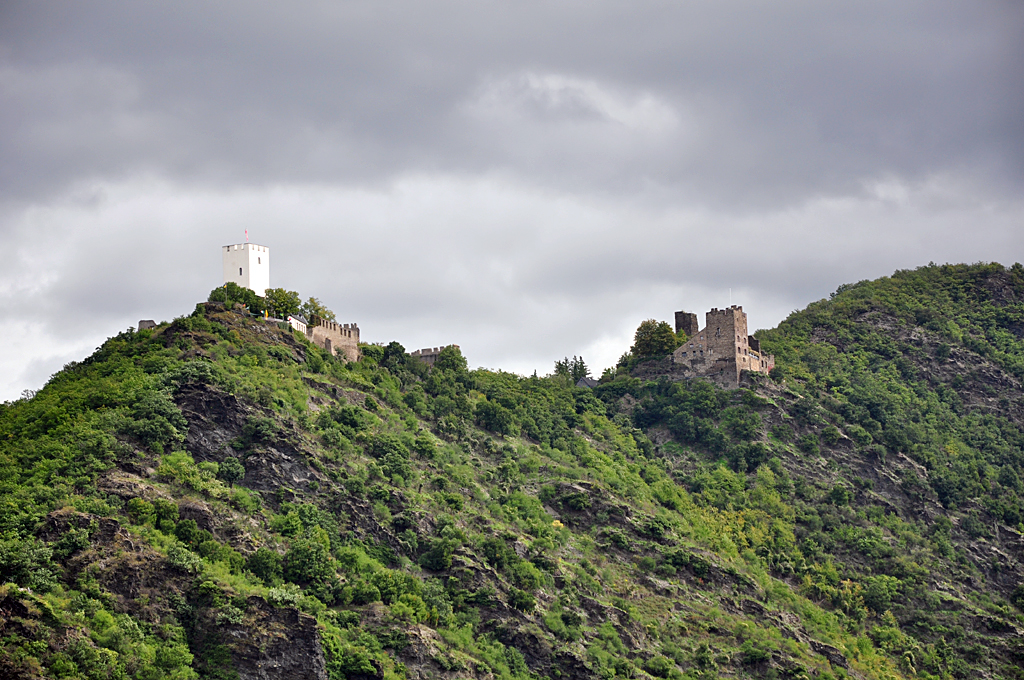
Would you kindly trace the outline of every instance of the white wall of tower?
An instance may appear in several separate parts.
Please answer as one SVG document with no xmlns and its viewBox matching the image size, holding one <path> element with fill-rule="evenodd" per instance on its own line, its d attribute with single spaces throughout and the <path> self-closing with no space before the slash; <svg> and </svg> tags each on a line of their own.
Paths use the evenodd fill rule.
<svg viewBox="0 0 1024 680">
<path fill-rule="evenodd" d="M 250 243 L 242 243 L 222 247 L 224 283 L 232 282 L 238 285 L 252 290 L 261 296 L 265 295 L 266 289 L 270 287 L 270 255 L 268 247 Z"/>
</svg>

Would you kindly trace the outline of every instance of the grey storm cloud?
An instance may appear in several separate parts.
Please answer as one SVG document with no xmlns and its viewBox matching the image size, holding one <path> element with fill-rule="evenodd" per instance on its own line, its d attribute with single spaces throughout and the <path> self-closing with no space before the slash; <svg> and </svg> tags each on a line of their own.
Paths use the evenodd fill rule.
<svg viewBox="0 0 1024 680">
<path fill-rule="evenodd" d="M 1024 6 L 1015 1 L 929 1 L 853 3 L 375 2 L 210 3 L 4 2 L 0 8 L 0 339 L 6 349 L 0 398 L 10 398 L 140 317 L 182 314 L 219 282 L 219 245 L 240 240 L 244 228 L 273 249 L 273 283 L 320 296 L 373 340 L 399 339 L 409 347 L 459 341 L 474 364 L 546 372 L 554 358 L 583 351 L 600 369 L 624 351 L 639 319 L 729 303 L 730 288 L 756 325 L 770 325 L 842 283 L 935 261 L 1021 260 L 1024 183 Z"/>
</svg>

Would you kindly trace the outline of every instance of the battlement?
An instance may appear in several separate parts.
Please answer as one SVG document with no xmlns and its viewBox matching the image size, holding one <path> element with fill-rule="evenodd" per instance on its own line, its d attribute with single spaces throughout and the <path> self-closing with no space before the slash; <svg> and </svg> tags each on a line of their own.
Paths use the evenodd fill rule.
<svg viewBox="0 0 1024 680">
<path fill-rule="evenodd" d="M 722 316 L 731 315 L 737 317 L 742 314 L 745 319 L 745 314 L 743 311 L 742 306 L 737 305 L 733 305 L 723 309 L 713 308 L 706 313 L 706 316 Z"/>
<path fill-rule="evenodd" d="M 316 318 L 314 323 L 309 323 L 305 331 L 308 338 L 317 345 L 328 351 L 333 355 L 343 354 L 348 361 L 357 361 L 360 353 L 358 347 L 360 332 L 357 324 L 353 323 L 340 324 L 336 322 L 321 318 Z"/>
<path fill-rule="evenodd" d="M 232 282 L 242 287 L 251 289 L 260 296 L 264 296 L 266 289 L 270 287 L 270 252 L 267 246 L 246 242 L 222 247 L 223 275 L 224 284 Z"/>
<path fill-rule="evenodd" d="M 433 366 L 442 350 L 448 347 L 453 347 L 459 349 L 458 344 L 438 347 L 421 349 L 411 352 L 410 356 L 421 360 L 428 364 L 428 366 Z"/>
<path fill-rule="evenodd" d="M 349 324 L 347 323 L 343 324 L 320 318 L 316 318 L 316 325 L 334 333 L 347 337 L 359 337 L 359 331 L 356 323 Z"/>
</svg>

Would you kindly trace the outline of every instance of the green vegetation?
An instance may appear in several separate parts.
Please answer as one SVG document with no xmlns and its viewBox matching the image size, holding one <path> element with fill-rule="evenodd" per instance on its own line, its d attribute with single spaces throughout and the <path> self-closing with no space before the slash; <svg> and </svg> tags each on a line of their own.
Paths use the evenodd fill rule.
<svg viewBox="0 0 1024 680">
<path fill-rule="evenodd" d="M 366 345 L 360 362 L 348 363 L 308 343 L 303 335 L 233 310 L 234 302 L 325 316 L 329 309 L 303 310 L 297 294 L 279 289 L 252 301 L 242 289 L 219 288 L 190 315 L 150 330 L 121 332 L 84 361 L 67 365 L 34 397 L 0 405 L 0 670 L 4 677 L 117 678 L 257 677 L 253 658 L 299 659 L 291 675 L 307 673 L 321 653 L 327 677 L 698 678 L 733 676 L 776 678 L 1023 677 L 1022 479 L 1024 475 L 1024 269 L 979 265 L 924 268 L 846 287 L 757 337 L 777 359 L 777 370 L 730 392 L 698 380 L 679 383 L 631 378 L 628 367 L 670 353 L 680 341 L 666 324 L 643 322 L 628 358 L 593 391 L 573 386 L 587 371 L 582 358 L 564 359 L 546 379 L 469 368 L 458 349 L 447 347 L 431 369 L 398 344 Z"/>
</svg>

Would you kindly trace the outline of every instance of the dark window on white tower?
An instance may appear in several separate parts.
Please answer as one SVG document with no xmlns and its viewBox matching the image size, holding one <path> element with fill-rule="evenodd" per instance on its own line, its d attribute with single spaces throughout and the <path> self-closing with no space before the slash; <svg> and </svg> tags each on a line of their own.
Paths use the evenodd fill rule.
<svg viewBox="0 0 1024 680">
<path fill-rule="evenodd" d="M 242 276 L 242 268 L 239 268 L 239 276 Z"/>
<path fill-rule="evenodd" d="M 258 264 L 261 264 L 261 258 L 258 257 Z"/>
</svg>

